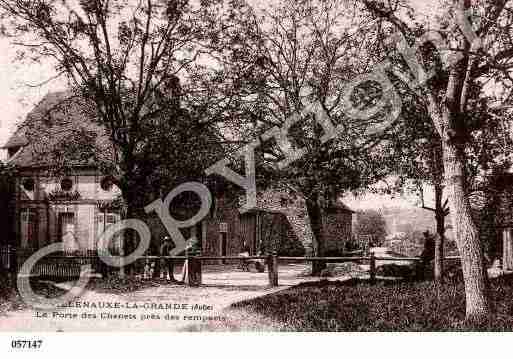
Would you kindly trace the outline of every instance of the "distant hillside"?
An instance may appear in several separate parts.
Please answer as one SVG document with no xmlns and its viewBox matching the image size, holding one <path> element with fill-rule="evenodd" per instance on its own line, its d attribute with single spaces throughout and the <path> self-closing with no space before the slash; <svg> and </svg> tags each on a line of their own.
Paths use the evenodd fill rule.
<svg viewBox="0 0 513 359">
<path fill-rule="evenodd" d="M 379 210 L 384 216 L 387 227 L 387 238 L 394 239 L 393 243 L 386 243 L 386 245 L 393 247 L 393 249 L 408 255 L 419 255 L 423 248 L 424 242 L 422 233 L 428 230 L 434 235 L 436 232 L 436 223 L 433 212 L 431 211 L 416 207 L 404 208 L 406 207 L 386 207 Z M 446 232 L 447 243 L 446 241 L 446 255 L 452 255 L 454 249 L 452 232 L 449 228 Z M 449 217 L 447 217 L 446 226 L 450 225 Z"/>
<path fill-rule="evenodd" d="M 388 234 L 391 234 L 399 232 L 403 232 L 407 233 L 415 231 L 424 231 L 428 230 L 432 233 L 436 233 L 436 223 L 433 212 L 431 211 L 416 207 L 406 208 L 391 207 L 380 209 L 380 210 L 384 217 L 387 224 L 387 230 Z M 446 232 L 447 237 L 452 237 L 451 229 L 449 228 Z M 450 217 L 447 217 L 446 222 L 446 226 L 450 226 Z"/>
<path fill-rule="evenodd" d="M 416 230 L 424 231 L 428 230 L 431 232 L 435 232 L 436 224 L 433 212 L 415 207 L 407 208 L 391 207 L 389 208 L 385 208 L 380 210 L 384 217 L 387 224 L 387 230 L 388 234 L 393 234 L 399 232 L 412 232 Z"/>
</svg>

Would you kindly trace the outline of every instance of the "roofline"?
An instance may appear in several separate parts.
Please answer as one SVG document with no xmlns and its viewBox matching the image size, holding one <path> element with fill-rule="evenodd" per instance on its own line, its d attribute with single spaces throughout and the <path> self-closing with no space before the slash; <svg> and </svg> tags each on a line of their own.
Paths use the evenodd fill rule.
<svg viewBox="0 0 513 359">
<path fill-rule="evenodd" d="M 12 157 L 11 155 L 11 158 L 6 159 L 5 163 L 10 163 L 14 160 L 15 160 L 17 156 L 21 153 L 24 148 L 24 146 L 20 146 L 20 147 Z M 13 147 L 15 147 L 14 145 Z"/>
<path fill-rule="evenodd" d="M 36 169 L 40 170 L 41 169 L 45 169 L 52 168 L 52 166 L 48 165 L 28 165 L 30 166 L 15 165 L 17 169 L 24 170 Z M 73 165 L 69 167 L 71 168 L 83 168 L 98 169 L 98 166 L 85 164 L 80 164 L 82 165 Z"/>
<path fill-rule="evenodd" d="M 324 210 L 336 212 L 340 212 L 352 213 L 358 213 L 352 210 L 347 208 L 333 207 L 329 207 Z"/>
<path fill-rule="evenodd" d="M 0 146 L 0 149 L 7 149 L 15 147 L 23 147 L 28 145 L 30 143 L 27 141 L 22 142 L 24 143 L 13 144 L 15 145 L 9 145 L 10 139 L 9 137 L 9 139 L 4 145 Z M 11 137 L 15 135 L 13 133 L 13 135 Z"/>
<path fill-rule="evenodd" d="M 247 210 L 243 213 L 240 213 L 243 215 L 247 213 L 252 213 L 261 212 L 277 214 L 282 214 L 286 215 L 284 212 L 279 210 L 266 208 L 256 207 L 255 208 L 251 208 Z"/>
</svg>

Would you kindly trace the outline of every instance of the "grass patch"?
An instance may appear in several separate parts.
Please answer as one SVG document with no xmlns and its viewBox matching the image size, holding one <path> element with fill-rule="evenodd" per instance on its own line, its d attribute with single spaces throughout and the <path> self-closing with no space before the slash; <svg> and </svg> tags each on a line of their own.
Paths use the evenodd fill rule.
<svg viewBox="0 0 513 359">
<path fill-rule="evenodd" d="M 15 296 L 15 292 L 12 287 L 12 283 L 10 282 L 9 277 L 7 273 L 1 272 L 0 275 L 0 313 L 4 312 L 10 309 L 13 298 Z"/>
<path fill-rule="evenodd" d="M 496 314 L 486 323 L 478 327 L 470 326 L 464 323 L 465 313 L 464 288 L 462 283 L 448 283 L 438 286 L 430 282 L 391 283 L 381 282 L 374 286 L 363 280 L 355 279 L 344 282 L 323 281 L 303 284 L 278 292 L 232 305 L 233 310 L 241 310 L 266 318 L 271 322 L 278 323 L 279 330 L 304 331 L 463 331 L 472 330 L 495 331 L 513 331 L 513 277 L 505 277 L 491 281 L 491 298 Z"/>
<path fill-rule="evenodd" d="M 91 279 L 86 286 L 87 289 L 95 291 L 99 293 L 118 294 L 128 293 L 147 288 L 156 287 L 163 285 L 170 285 L 169 281 L 162 279 L 144 279 L 128 278 L 122 279 L 115 277 L 110 277 L 103 279 Z M 0 313 L 4 313 L 13 310 L 21 310 L 29 308 L 24 302 L 14 288 L 7 282 L 0 286 Z M 46 298 L 54 298 L 65 294 L 69 291 L 60 288 L 55 285 L 53 281 L 41 280 L 34 278 L 31 281 L 31 286 L 35 293 Z"/>
<path fill-rule="evenodd" d="M 0 314 L 10 311 L 17 310 L 23 310 L 29 308 L 29 307 L 20 296 L 7 279 L 0 288 Z M 45 281 L 41 281 L 37 279 L 30 279 L 32 289 L 37 295 L 49 298 L 55 298 L 68 292 L 59 288 L 49 282 Z"/>
</svg>

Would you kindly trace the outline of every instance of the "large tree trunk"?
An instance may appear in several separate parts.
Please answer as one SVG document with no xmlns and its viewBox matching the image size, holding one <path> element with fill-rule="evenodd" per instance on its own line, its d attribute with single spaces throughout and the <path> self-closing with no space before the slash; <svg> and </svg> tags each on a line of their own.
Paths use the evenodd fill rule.
<svg viewBox="0 0 513 359">
<path fill-rule="evenodd" d="M 465 116 L 466 112 L 467 94 L 465 90 L 469 85 L 468 69 L 470 65 L 469 58 L 470 45 L 466 39 L 462 39 L 460 48 L 464 50 L 465 56 L 450 68 L 444 99 L 440 103 L 434 94 L 428 91 L 428 108 L 432 121 L 440 136 L 442 143 L 443 162 L 445 183 L 445 189 L 448 196 L 450 213 L 457 244 L 460 255 L 465 285 L 466 305 L 466 319 L 472 322 L 480 322 L 486 320 L 490 313 L 490 306 L 488 298 L 486 269 L 485 269 L 483 252 L 478 229 L 472 218 L 470 204 L 467 195 L 467 181 L 465 175 L 465 145 L 468 140 L 468 127 Z"/>
<path fill-rule="evenodd" d="M 466 191 L 464 171 L 464 152 L 449 141 L 443 141 L 444 166 L 446 183 L 446 188 L 449 198 L 450 211 L 457 243 L 460 254 L 465 285 L 466 303 L 466 318 L 471 321 L 480 322 L 486 319 L 490 313 L 490 307 L 487 295 L 487 278 L 484 263 L 484 258 L 479 236 L 478 229 L 471 216 L 471 211 L 470 204 L 466 195 Z"/>
<path fill-rule="evenodd" d="M 442 200 L 443 193 L 443 189 L 442 185 L 438 184 L 435 187 L 435 208 L 436 230 L 437 234 L 435 240 L 434 272 L 434 276 L 435 282 L 440 283 L 443 281 L 444 255 L 445 227 L 445 214 L 443 205 Z"/>
<path fill-rule="evenodd" d="M 135 234 L 133 230 L 125 230 L 123 233 L 123 251 L 124 251 L 123 255 L 126 256 L 130 255 L 134 251 L 135 247 Z M 134 277 L 135 275 L 134 268 L 135 270 L 135 263 L 125 264 L 125 270 L 128 277 Z M 127 200 L 127 210 L 125 214 L 125 219 L 130 219 L 134 218 L 131 202 L 131 200 Z"/>
<path fill-rule="evenodd" d="M 314 256 L 319 257 L 323 257 L 325 244 L 324 246 L 323 223 L 323 213 L 321 204 L 318 197 L 314 198 L 306 198 L 306 207 L 310 222 L 310 223 L 314 238 Z M 312 276 L 319 276 L 326 267 L 326 263 L 323 261 L 313 261 L 312 266 Z"/>
<path fill-rule="evenodd" d="M 130 185 L 130 176 L 125 175 L 125 179 L 124 186 L 121 187 L 122 197 L 125 203 L 125 207 L 121 214 L 121 219 L 124 220 L 135 218 L 136 210 L 136 195 Z M 123 257 L 127 256 L 135 250 L 135 234 L 133 230 L 126 230 L 122 232 L 122 236 L 120 252 L 120 256 Z M 132 264 L 120 266 L 119 274 L 122 279 L 127 275 L 130 277 L 134 275 L 134 265 Z"/>
</svg>

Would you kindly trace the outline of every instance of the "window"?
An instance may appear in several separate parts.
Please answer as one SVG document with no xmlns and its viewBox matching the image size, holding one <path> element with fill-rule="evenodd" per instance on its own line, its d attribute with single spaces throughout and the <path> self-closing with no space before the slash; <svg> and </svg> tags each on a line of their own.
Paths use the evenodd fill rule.
<svg viewBox="0 0 513 359">
<path fill-rule="evenodd" d="M 97 215 L 97 240 L 99 239 L 107 227 L 111 226 L 110 225 L 119 221 L 119 214 L 115 213 L 105 212 L 99 212 Z M 117 232 L 112 238 L 108 244 L 108 248 L 110 249 L 113 254 L 119 253 L 120 243 L 121 237 Z"/>
<path fill-rule="evenodd" d="M 38 214 L 36 208 L 26 208 L 21 210 L 20 217 L 21 215 L 21 248 L 36 248 L 38 243 L 37 234 L 37 224 Z"/>
<path fill-rule="evenodd" d="M 64 178 L 63 180 L 62 178 L 60 185 L 62 190 L 65 191 L 70 191 L 73 187 L 73 181 L 69 178 Z"/>
<path fill-rule="evenodd" d="M 76 235 L 75 216 L 74 212 L 64 212 L 59 214 L 59 228 L 58 226 L 59 234 L 59 240 L 63 242 L 63 249 L 67 252 L 71 252 L 79 249 Z"/>
<path fill-rule="evenodd" d="M 10 159 L 19 151 L 21 147 L 19 146 L 14 146 L 16 147 L 11 147 L 7 149 L 8 153 L 8 159 Z"/>
<path fill-rule="evenodd" d="M 112 224 L 117 222 L 118 220 L 119 215 L 115 213 L 101 212 L 97 214 L 98 231 L 98 235 L 101 235 L 108 226 Z"/>
<path fill-rule="evenodd" d="M 22 184 L 24 189 L 27 191 L 31 192 L 33 191 L 35 186 L 35 182 L 33 178 L 28 178 L 24 179 Z"/>
<path fill-rule="evenodd" d="M 112 178 L 107 176 L 108 177 L 105 177 L 101 180 L 100 185 L 102 189 L 102 190 L 106 191 L 110 191 L 111 190 L 113 185 Z"/>
</svg>

